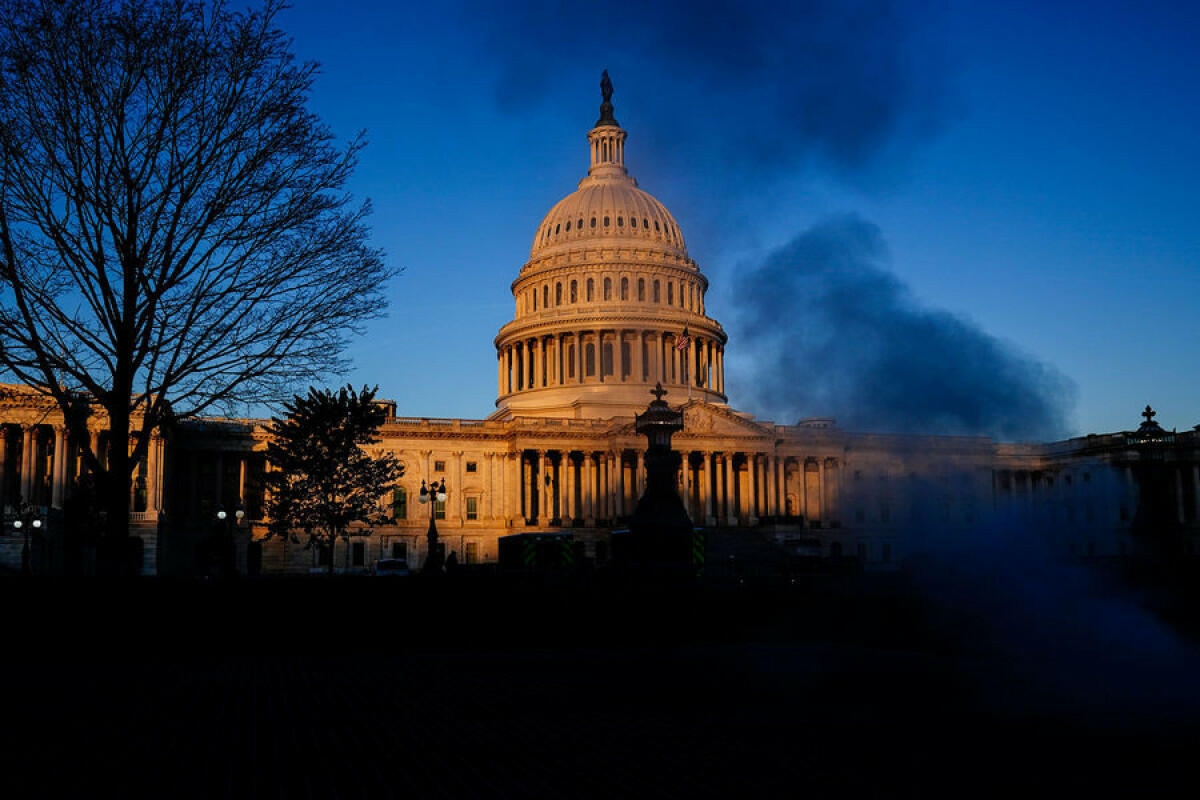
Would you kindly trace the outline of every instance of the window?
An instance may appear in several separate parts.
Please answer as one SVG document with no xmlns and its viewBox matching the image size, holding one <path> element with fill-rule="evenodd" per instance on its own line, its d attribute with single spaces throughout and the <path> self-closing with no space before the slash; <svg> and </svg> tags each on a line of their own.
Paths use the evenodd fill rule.
<svg viewBox="0 0 1200 800">
<path fill-rule="evenodd" d="M 620 297 L 621 301 L 628 300 L 629 288 L 629 283 L 628 278 L 623 277 L 621 280 Z"/>
<path fill-rule="evenodd" d="M 392 502 L 392 515 L 394 520 L 402 520 L 407 518 L 407 493 L 405 488 L 401 487 L 397 487 L 393 489 Z"/>
<path fill-rule="evenodd" d="M 576 303 L 578 295 L 577 281 L 573 280 L 570 283 L 570 303 Z"/>
<path fill-rule="evenodd" d="M 543 294 L 542 303 L 544 309 L 549 306 L 549 286 L 543 286 Z"/>
<path fill-rule="evenodd" d="M 351 565 L 357 567 L 365 566 L 365 543 L 360 541 L 352 542 L 351 551 Z"/>
<path fill-rule="evenodd" d="M 604 227 L 609 227 L 610 225 L 610 217 L 604 215 L 603 219 L 603 223 Z"/>
<path fill-rule="evenodd" d="M 645 280 L 641 278 L 638 279 L 637 288 L 638 295 L 637 297 L 638 301 L 645 301 Z"/>
<path fill-rule="evenodd" d="M 576 361 L 575 354 L 575 345 L 573 344 L 567 346 L 567 377 L 573 379 L 575 376 L 575 365 Z"/>
<path fill-rule="evenodd" d="M 440 519 L 444 520 L 446 517 L 446 501 L 435 501 L 435 519 Z"/>
<path fill-rule="evenodd" d="M 586 284 L 586 301 L 591 303 L 594 299 L 594 279 L 588 278 Z"/>
<path fill-rule="evenodd" d="M 612 290 L 612 283 L 611 278 L 605 277 L 603 280 L 603 300 L 607 301 L 613 299 L 611 298 Z"/>
<path fill-rule="evenodd" d="M 583 218 L 579 218 L 577 222 L 577 228 L 578 230 L 582 230 L 584 226 L 584 222 Z"/>
<path fill-rule="evenodd" d="M 391 544 L 391 556 L 394 558 L 407 560 L 408 554 L 408 543 L 404 541 L 393 541 Z"/>
<path fill-rule="evenodd" d="M 621 341 L 621 350 L 622 378 L 629 378 L 631 371 L 631 350 L 630 343 L 626 341 Z"/>
<path fill-rule="evenodd" d="M 478 498 L 474 497 L 468 497 L 466 500 L 466 518 L 469 520 L 474 520 L 478 519 Z"/>
<path fill-rule="evenodd" d="M 464 542 L 463 564 L 474 564 L 479 563 L 478 547 L 479 548 L 478 542 Z"/>
<path fill-rule="evenodd" d="M 473 473 L 477 472 L 477 462 L 473 461 L 466 462 L 465 471 L 468 473 Z"/>
<path fill-rule="evenodd" d="M 435 472 L 445 472 L 445 462 L 440 460 L 435 460 L 433 470 Z"/>
<path fill-rule="evenodd" d="M 561 283 L 556 283 L 555 292 L 555 305 L 561 305 L 563 301 L 563 292 Z"/>
<path fill-rule="evenodd" d="M 667 305 L 674 305 L 674 284 L 668 281 L 667 286 Z"/>
<path fill-rule="evenodd" d="M 652 293 L 652 302 L 657 303 L 661 302 L 660 287 L 660 281 L 656 280 L 653 282 Z"/>
<path fill-rule="evenodd" d="M 595 228 L 597 223 L 597 219 L 593 216 L 590 220 L 590 226 L 591 228 Z"/>
<path fill-rule="evenodd" d="M 604 342 L 601 351 L 601 372 L 602 376 L 609 376 L 613 375 L 613 347 L 612 342 Z"/>
<path fill-rule="evenodd" d="M 585 374 L 590 377 L 596 375 L 595 352 L 595 345 L 591 343 L 586 344 L 584 353 L 585 357 Z"/>
<path fill-rule="evenodd" d="M 619 227 L 623 227 L 624 222 L 623 221 L 623 217 L 618 215 L 617 220 L 617 226 Z"/>
<path fill-rule="evenodd" d="M 568 232 L 571 230 L 572 223 L 569 219 L 566 223 L 565 227 L 565 231 Z"/>
</svg>

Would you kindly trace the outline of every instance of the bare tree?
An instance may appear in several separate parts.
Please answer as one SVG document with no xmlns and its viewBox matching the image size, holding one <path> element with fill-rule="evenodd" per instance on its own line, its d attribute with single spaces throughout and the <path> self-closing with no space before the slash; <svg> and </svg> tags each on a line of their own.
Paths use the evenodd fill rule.
<svg viewBox="0 0 1200 800">
<path fill-rule="evenodd" d="M 275 25 L 284 3 L 270 0 L 261 9 L 236 13 L 219 0 L 6 0 L 0 27 L 0 369 L 55 398 L 107 505 L 106 536 L 126 538 L 131 475 L 145 457 L 151 433 L 166 421 L 283 399 L 296 386 L 342 372 L 347 338 L 384 310 L 383 284 L 396 273 L 368 243 L 368 202 L 356 203 L 344 189 L 363 144 L 362 134 L 343 144 L 306 106 L 318 66 L 294 60 L 289 38 Z M 105 454 L 94 452 L 87 434 L 88 418 L 101 412 L 113 444 Z"/>
</svg>

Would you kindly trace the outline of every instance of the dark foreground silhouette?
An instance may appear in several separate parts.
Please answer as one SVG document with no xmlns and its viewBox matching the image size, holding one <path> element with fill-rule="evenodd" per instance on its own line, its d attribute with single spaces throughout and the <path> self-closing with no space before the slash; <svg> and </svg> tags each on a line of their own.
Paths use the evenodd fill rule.
<svg viewBox="0 0 1200 800">
<path fill-rule="evenodd" d="M 1182 637 L 1148 635 L 1156 622 L 1137 608 L 1107 631 L 1043 618 L 1061 615 L 1048 603 L 1031 612 L 1019 602 L 983 603 L 951 578 L 920 588 L 911 575 L 826 576 L 784 584 L 721 582 L 663 587 L 641 578 L 503 580 L 462 571 L 436 579 L 323 579 L 104 583 L 4 582 L 0 589 L 13 620 L 0 673 L 7 691 L 1 748 L 6 774 L 28 788 L 10 796 L 78 795 L 323 797 L 806 796 L 973 796 L 1000 791 L 1153 796 L 1188 778 L 1198 742 L 1192 645 Z"/>
</svg>

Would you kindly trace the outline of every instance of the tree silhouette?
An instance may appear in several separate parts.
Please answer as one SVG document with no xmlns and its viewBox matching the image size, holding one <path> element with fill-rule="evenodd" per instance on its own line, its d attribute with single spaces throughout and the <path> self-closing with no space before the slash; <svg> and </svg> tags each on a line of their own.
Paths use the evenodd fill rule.
<svg viewBox="0 0 1200 800">
<path fill-rule="evenodd" d="M 358 393 L 349 385 L 335 392 L 311 388 L 306 397 L 297 396 L 285 405 L 287 417 L 272 419 L 267 455 L 272 468 L 265 477 L 269 493 L 267 504 L 271 536 L 287 536 L 298 529 L 308 534 L 310 546 L 329 547 L 329 574 L 334 572 L 333 547 L 339 538 L 348 540 L 350 524 L 357 521 L 370 524 L 380 517 L 379 500 L 404 472 L 398 461 L 389 454 L 371 455 L 364 448 L 378 441 L 378 429 L 386 418 L 386 407 L 374 401 L 377 388 L 364 387 Z"/>
<path fill-rule="evenodd" d="M 106 511 L 106 541 L 126 538 L 131 477 L 146 454 L 152 432 L 166 421 L 280 400 L 300 386 L 341 371 L 346 339 L 385 307 L 382 285 L 395 273 L 368 244 L 368 203 L 356 204 L 343 189 L 363 144 L 361 135 L 342 145 L 306 105 L 317 66 L 294 61 L 288 37 L 275 25 L 284 3 L 270 0 L 260 9 L 235 14 L 221 0 L 8 0 L 0 17 L 0 370 L 56 399 Z M 88 424 L 111 431 L 109 452 L 94 453 Z"/>
</svg>

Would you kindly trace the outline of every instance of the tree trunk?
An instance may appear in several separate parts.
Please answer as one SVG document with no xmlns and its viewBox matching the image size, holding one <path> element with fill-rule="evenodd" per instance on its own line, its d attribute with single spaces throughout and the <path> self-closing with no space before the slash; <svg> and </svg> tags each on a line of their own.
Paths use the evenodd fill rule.
<svg viewBox="0 0 1200 800">
<path fill-rule="evenodd" d="M 107 512 L 102 538 L 98 545 L 97 571 L 104 576 L 124 576 L 137 573 L 139 567 L 129 562 L 129 500 L 131 480 L 131 460 L 129 452 L 130 417 L 127 398 L 124 402 L 110 403 L 108 409 L 110 426 L 107 458 L 102 471 L 98 474 L 101 506 Z"/>
</svg>

